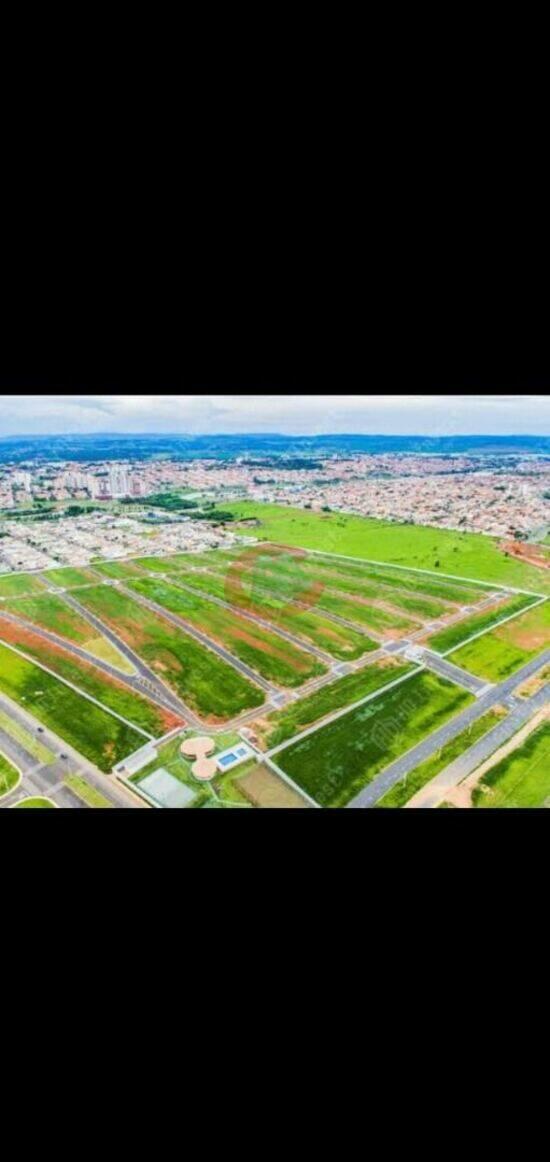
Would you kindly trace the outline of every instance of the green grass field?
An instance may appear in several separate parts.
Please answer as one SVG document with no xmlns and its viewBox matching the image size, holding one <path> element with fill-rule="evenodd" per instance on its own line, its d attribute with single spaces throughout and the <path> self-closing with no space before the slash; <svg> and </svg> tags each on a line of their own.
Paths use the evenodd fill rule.
<svg viewBox="0 0 550 1162">
<path fill-rule="evenodd" d="M 79 601 L 108 624 L 119 637 L 124 641 L 197 712 L 206 717 L 224 721 L 245 710 L 261 705 L 264 700 L 263 693 L 222 659 L 170 623 L 145 608 L 112 586 L 101 585 L 79 591 Z"/>
<path fill-rule="evenodd" d="M 199 596 L 154 578 L 146 578 L 127 583 L 130 588 L 190 622 L 213 639 L 218 641 L 244 662 L 265 678 L 286 687 L 298 687 L 311 677 L 325 673 L 325 667 L 309 654 L 250 621 Z"/>
<path fill-rule="evenodd" d="M 94 570 L 108 578 L 115 579 L 124 579 L 138 575 L 142 576 L 142 570 L 131 561 L 113 561 L 111 562 L 102 562 L 94 563 Z M 97 585 L 97 577 L 95 581 Z"/>
<path fill-rule="evenodd" d="M 36 593 L 45 593 L 44 587 L 36 576 L 29 574 L 10 574 L 0 577 L 0 598 L 7 598 L 24 596 Z"/>
<path fill-rule="evenodd" d="M 472 794 L 473 807 L 488 808 L 536 808 L 550 806 L 550 722 L 545 722 L 534 731 L 519 748 L 506 756 L 483 776 Z"/>
<path fill-rule="evenodd" d="M 9 626 L 9 634 L 2 627 L 0 617 L 0 636 L 25 653 L 100 702 L 109 709 L 126 718 L 134 725 L 156 737 L 162 736 L 181 721 L 177 717 L 97 668 L 71 655 L 64 650 L 45 641 L 33 633 L 15 626 Z"/>
<path fill-rule="evenodd" d="M 71 567 L 65 567 L 57 569 L 47 570 L 42 576 L 54 585 L 69 589 L 84 585 L 97 583 L 97 579 L 92 572 L 86 569 L 79 569 Z"/>
<path fill-rule="evenodd" d="M 94 626 L 81 616 L 59 596 L 43 592 L 41 596 L 7 600 L 0 607 L 0 617 L 3 610 L 30 621 L 75 643 L 91 654 L 100 658 L 123 672 L 134 672 L 129 662 L 105 637 L 100 636 Z"/>
<path fill-rule="evenodd" d="M 407 632 L 417 627 L 417 622 L 409 620 L 408 613 L 429 617 L 434 617 L 452 607 L 420 597 L 410 596 L 376 582 L 369 582 L 318 569 L 312 564 L 313 559 L 298 561 L 282 553 L 280 557 L 259 557 L 252 568 L 242 571 L 243 591 L 248 597 L 259 601 L 271 598 L 283 602 L 306 600 L 313 584 L 320 590 L 315 595 L 313 607 L 315 612 L 335 614 L 357 624 L 380 631 L 391 630 Z M 193 587 L 225 599 L 230 598 L 234 583 L 234 575 L 228 576 L 219 559 L 213 566 L 213 573 L 192 571 L 190 565 L 185 573 L 180 570 L 178 579 Z M 383 600 L 392 607 L 388 610 L 364 603 L 372 599 Z"/>
<path fill-rule="evenodd" d="M 523 595 L 516 595 L 509 600 L 486 612 L 474 615 L 447 627 L 426 639 L 425 645 L 432 649 L 442 653 L 452 650 L 470 637 L 487 629 L 518 612 L 527 608 L 533 604 L 534 598 Z"/>
<path fill-rule="evenodd" d="M 259 556 L 252 571 L 252 576 L 262 583 L 281 586 L 283 581 L 287 584 L 287 596 L 292 596 L 292 586 L 320 584 L 326 592 L 343 597 L 359 597 L 369 600 L 379 600 L 391 604 L 395 611 L 414 612 L 431 619 L 438 617 L 452 607 L 432 598 L 403 591 L 398 586 L 399 574 L 394 571 L 395 583 L 383 579 L 344 562 L 340 565 L 337 561 L 327 567 L 327 561 L 318 562 L 315 556 L 297 559 L 289 554 L 281 553 L 279 557 Z M 437 595 L 442 591 L 440 586 L 436 591 Z"/>
<path fill-rule="evenodd" d="M 237 519 L 258 519 L 262 524 L 247 530 L 251 535 L 278 543 L 430 570 L 527 589 L 536 593 L 550 593 L 550 580 L 542 570 L 506 556 L 498 549 L 496 539 L 479 534 L 461 533 L 446 529 L 403 525 L 339 513 L 322 514 L 278 505 L 243 501 L 223 503 L 223 509 L 232 512 Z"/>
<path fill-rule="evenodd" d="M 411 665 L 401 665 L 393 661 L 388 663 L 377 662 L 343 678 L 339 678 L 304 698 L 270 714 L 259 724 L 255 722 L 254 731 L 263 739 L 265 746 L 269 749 L 284 742 L 334 711 L 350 705 L 409 673 L 415 668 Z"/>
<path fill-rule="evenodd" d="M 550 645 L 550 602 L 546 602 L 528 611 L 511 621 L 452 652 L 450 656 L 451 661 L 477 675 L 492 681 L 501 681 L 511 675 L 517 669 Z"/>
<path fill-rule="evenodd" d="M 85 779 L 79 775 L 71 774 L 63 781 L 89 808 L 102 809 L 112 808 L 112 804 L 107 798 L 97 791 L 95 787 Z"/>
<path fill-rule="evenodd" d="M 21 801 L 14 805 L 14 809 L 23 808 L 40 809 L 51 808 L 55 808 L 55 804 L 47 799 L 39 797 L 32 798 L 28 798 Z"/>
<path fill-rule="evenodd" d="M 346 583 L 354 582 L 362 587 L 375 585 L 378 590 L 396 590 L 425 598 L 426 596 L 460 605 L 485 596 L 491 589 L 464 579 L 458 581 L 434 574 L 418 573 L 408 568 L 377 564 L 319 555 L 315 554 L 308 558 L 307 568 L 315 561 L 315 569 L 332 578 L 336 569 L 338 576 L 346 577 Z"/>
<path fill-rule="evenodd" d="M 254 584 L 254 580 L 247 577 L 242 589 L 225 576 L 226 569 L 222 566 L 221 571 L 212 575 L 206 572 L 173 570 L 175 580 L 201 592 L 232 604 L 236 611 L 240 609 L 254 613 L 287 631 L 329 653 L 335 658 L 352 660 L 378 647 L 369 637 L 319 615 L 316 609 L 304 610 L 288 605 L 288 598 L 276 596 L 263 586 Z"/>
<path fill-rule="evenodd" d="M 376 804 L 376 808 L 401 808 L 423 787 L 432 780 L 435 776 L 501 721 L 502 715 L 492 710 L 473 722 L 470 726 L 406 776 L 402 781 L 397 784 Z"/>
<path fill-rule="evenodd" d="M 369 628 L 381 633 L 388 630 L 394 634 L 404 634 L 419 628 L 419 621 L 413 621 L 401 615 L 358 601 L 354 601 L 329 592 L 324 592 L 319 598 L 316 608 L 335 614 L 359 625 L 365 625 Z"/>
<path fill-rule="evenodd" d="M 346 714 L 278 753 L 275 760 L 278 766 L 322 806 L 344 806 L 387 765 L 472 702 L 472 696 L 446 680 L 423 670 L 409 680 Z"/>
<path fill-rule="evenodd" d="M 19 782 L 20 776 L 19 772 L 0 750 L 0 798 L 7 794 L 15 788 Z"/>
<path fill-rule="evenodd" d="M 42 764 L 48 764 L 54 761 L 55 756 L 48 748 L 27 730 L 16 721 L 11 716 L 0 709 L 0 728 L 10 737 L 19 743 L 27 752 L 32 757 Z"/>
<path fill-rule="evenodd" d="M 41 722 L 104 771 L 109 772 L 117 762 L 143 745 L 143 736 L 104 710 L 88 701 L 52 676 L 0 643 L 0 690 L 31 713 Z"/>
</svg>

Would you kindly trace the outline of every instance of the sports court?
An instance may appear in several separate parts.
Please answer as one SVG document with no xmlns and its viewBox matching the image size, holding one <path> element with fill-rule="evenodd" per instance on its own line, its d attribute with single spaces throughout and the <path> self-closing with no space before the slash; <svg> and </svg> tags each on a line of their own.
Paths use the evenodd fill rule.
<svg viewBox="0 0 550 1162">
<path fill-rule="evenodd" d="M 162 808 L 183 808 L 188 806 L 195 796 L 192 790 L 172 775 L 164 768 L 159 768 L 137 784 L 138 788 Z"/>
</svg>

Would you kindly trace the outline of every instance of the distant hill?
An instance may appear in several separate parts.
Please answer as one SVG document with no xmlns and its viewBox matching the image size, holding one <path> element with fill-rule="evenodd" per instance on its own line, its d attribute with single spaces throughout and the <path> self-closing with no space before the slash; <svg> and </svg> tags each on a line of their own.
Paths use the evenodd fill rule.
<svg viewBox="0 0 550 1162">
<path fill-rule="evenodd" d="M 147 459 L 161 456 L 185 460 L 196 458 L 232 459 L 236 456 L 260 457 L 265 456 L 319 457 L 363 453 L 400 453 L 496 455 L 511 454 L 550 454 L 550 437 L 529 435 L 507 436 L 398 436 L 355 434 L 292 436 L 277 434 L 206 435 L 194 436 L 182 434 L 125 434 L 104 433 L 91 435 L 65 435 L 38 437 L 0 437 L 0 462 L 19 462 L 32 459 L 53 460 L 95 461 L 111 459 Z"/>
</svg>

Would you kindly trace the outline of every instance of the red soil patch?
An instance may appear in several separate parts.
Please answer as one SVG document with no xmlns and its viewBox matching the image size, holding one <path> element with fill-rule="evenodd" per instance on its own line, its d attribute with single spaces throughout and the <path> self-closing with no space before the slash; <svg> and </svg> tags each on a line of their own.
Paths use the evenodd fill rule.
<svg viewBox="0 0 550 1162">
<path fill-rule="evenodd" d="M 61 671 L 56 669 L 56 659 L 59 658 L 69 662 L 96 679 L 100 678 L 106 685 L 120 690 L 127 694 L 134 692 L 122 682 L 89 664 L 77 659 L 62 647 L 52 643 L 46 644 L 31 631 L 5 621 L 0 614 L 0 635 L 3 640 L 28 652 L 30 656 L 48 666 L 62 678 Z M 166 733 L 183 722 L 182 718 L 147 699 L 146 695 L 134 694 L 138 699 L 142 699 L 156 711 Z"/>
<path fill-rule="evenodd" d="M 544 547 L 519 541 L 501 541 L 498 546 L 501 551 L 510 555 L 516 558 L 522 559 L 533 566 L 547 570 L 550 568 L 550 560 L 545 555 Z"/>
<path fill-rule="evenodd" d="M 242 641 L 270 657 L 277 659 L 288 664 L 287 654 L 283 646 L 279 647 L 266 642 L 243 629 L 237 628 L 232 628 L 230 632 L 235 640 Z M 309 663 L 307 658 L 302 659 L 297 657 L 293 657 L 292 666 L 299 672 L 309 669 Z M 213 631 L 209 629 L 209 633 L 214 637 Z"/>
<path fill-rule="evenodd" d="M 271 556 L 275 558 L 283 556 L 303 559 L 307 557 L 305 550 L 293 547 L 279 546 L 272 544 L 262 544 L 245 549 L 230 565 L 226 574 L 225 585 L 226 601 L 237 601 L 246 608 L 250 606 L 243 604 L 252 600 L 246 594 L 243 587 L 243 578 L 253 570 L 255 562 L 259 557 Z M 325 587 L 324 582 L 314 579 L 307 589 L 301 591 L 296 600 L 291 599 L 284 605 L 284 609 L 296 608 L 299 600 L 300 605 L 309 608 L 314 607 Z"/>
<path fill-rule="evenodd" d="M 512 622 L 509 627 L 504 625 L 500 630 L 497 630 L 497 636 L 515 646 L 529 650 L 534 649 L 541 649 L 548 645 L 549 637 L 548 629 L 544 626 L 522 627 L 518 625 L 514 626 Z"/>
</svg>

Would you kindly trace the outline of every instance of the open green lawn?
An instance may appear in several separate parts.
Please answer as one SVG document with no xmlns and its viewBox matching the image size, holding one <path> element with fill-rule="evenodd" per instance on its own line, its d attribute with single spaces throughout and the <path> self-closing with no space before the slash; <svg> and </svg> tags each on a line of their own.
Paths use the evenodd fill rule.
<svg viewBox="0 0 550 1162">
<path fill-rule="evenodd" d="M 550 645 L 550 602 L 546 602 L 528 611 L 511 621 L 452 652 L 450 656 L 451 661 L 477 675 L 492 681 L 499 681 L 503 680 L 528 661 Z"/>
<path fill-rule="evenodd" d="M 112 804 L 107 798 L 97 791 L 95 787 L 85 779 L 79 775 L 71 774 L 64 780 L 66 785 L 91 808 L 104 809 L 111 808 Z"/>
<path fill-rule="evenodd" d="M 25 749 L 28 754 L 42 764 L 48 764 L 54 761 L 55 755 L 28 730 L 19 724 L 11 715 L 7 714 L 4 710 L 0 709 L 0 728 L 10 737 L 17 741 Z"/>
<path fill-rule="evenodd" d="M 496 725 L 503 717 L 492 709 L 470 725 L 470 726 L 406 776 L 402 781 L 397 784 L 376 804 L 376 808 L 401 808 L 423 787 L 432 780 L 435 776 Z"/>
<path fill-rule="evenodd" d="M 426 618 L 436 618 L 453 607 L 420 594 L 410 593 L 398 588 L 399 572 L 394 571 L 395 584 L 377 576 L 345 563 L 340 564 L 336 560 L 332 565 L 313 556 L 298 559 L 283 551 L 279 556 L 258 556 L 252 571 L 253 576 L 266 585 L 282 587 L 285 582 L 287 596 L 298 595 L 298 586 L 310 586 L 314 584 L 321 586 L 323 591 L 334 595 L 358 597 L 383 601 L 391 605 L 396 611 L 415 612 Z"/>
<path fill-rule="evenodd" d="M 464 579 L 458 581 L 437 574 L 419 573 L 409 568 L 350 560 L 342 558 L 325 556 L 315 553 L 307 558 L 307 568 L 314 564 L 315 570 L 331 579 L 335 574 L 346 579 L 346 584 L 354 583 L 371 588 L 374 584 L 378 589 L 403 591 L 409 594 L 432 597 L 447 602 L 463 604 L 485 596 L 491 589 Z M 369 594 L 366 590 L 365 595 L 374 596 L 372 589 Z"/>
<path fill-rule="evenodd" d="M 364 625 L 381 633 L 387 630 L 396 634 L 404 634 L 419 628 L 419 621 L 413 621 L 403 616 L 360 601 L 355 601 L 330 592 L 323 592 L 318 601 L 317 608 L 335 614 L 360 625 Z"/>
<path fill-rule="evenodd" d="M 51 808 L 55 808 L 55 804 L 47 799 L 39 797 L 35 797 L 33 798 L 27 798 L 14 805 L 14 809 L 23 808 L 40 809 Z"/>
<path fill-rule="evenodd" d="M 242 587 L 236 583 L 234 576 L 226 576 L 226 569 L 222 567 L 219 572 L 212 574 L 203 570 L 174 571 L 174 580 L 210 596 L 217 597 L 233 605 L 237 611 L 240 607 L 259 616 L 311 643 L 340 659 L 354 659 L 377 647 L 375 642 L 366 635 L 321 616 L 323 609 L 303 610 L 287 603 L 295 596 L 295 591 L 287 593 L 285 586 L 279 586 L 276 592 L 257 582 L 255 573 L 245 574 Z M 340 601 L 341 617 L 354 611 L 343 597 Z M 356 617 L 356 621 L 360 623 L 364 618 Z M 339 605 L 336 598 L 334 605 Z"/>
<path fill-rule="evenodd" d="M 44 592 L 39 596 L 8 600 L 0 605 L 0 616 L 4 608 L 9 612 L 57 634 L 74 642 L 91 654 L 98 657 L 124 672 L 134 672 L 132 668 L 123 655 L 84 618 L 65 602 L 61 596 L 51 594 Z"/>
<path fill-rule="evenodd" d="M 450 655 L 449 660 L 455 664 L 480 677 L 485 677 L 489 681 L 501 681 L 508 677 L 528 661 L 533 654 L 526 650 L 518 648 L 499 639 L 495 632 L 488 633 L 456 650 Z"/>
<path fill-rule="evenodd" d="M 410 595 L 380 583 L 314 568 L 314 558 L 296 560 L 282 553 L 280 557 L 259 557 L 251 569 L 245 567 L 242 573 L 243 592 L 260 600 L 271 597 L 285 602 L 313 598 L 313 607 L 316 611 L 332 613 L 363 626 L 381 630 L 388 629 L 407 631 L 414 629 L 417 624 L 403 615 L 409 613 L 422 617 L 436 617 L 453 607 L 420 596 Z M 219 561 L 212 566 L 214 573 L 194 571 L 189 566 L 185 573 L 179 571 L 179 579 L 189 585 L 223 599 L 230 599 L 235 577 L 234 573 L 228 577 Z M 385 602 L 392 607 L 388 610 L 365 603 L 373 599 Z"/>
<path fill-rule="evenodd" d="M 62 567 L 62 568 L 46 571 L 43 575 L 44 579 L 50 582 L 54 585 L 69 589 L 83 585 L 97 583 L 97 578 L 89 570 L 70 567 Z"/>
<path fill-rule="evenodd" d="M 94 570 L 108 578 L 115 579 L 124 579 L 138 575 L 142 576 L 142 570 L 132 561 L 114 561 L 108 562 L 104 561 L 102 562 L 94 563 Z M 95 580 L 97 584 L 97 578 Z"/>
<path fill-rule="evenodd" d="M 535 598 L 521 594 L 510 598 L 510 600 L 497 606 L 485 612 L 468 617 L 436 633 L 428 638 L 425 643 L 428 647 L 441 653 L 445 653 L 455 648 L 472 636 L 485 630 L 518 612 L 531 606 Z"/>
<path fill-rule="evenodd" d="M 323 514 L 285 506 L 248 501 L 234 502 L 223 502 L 223 509 L 232 512 L 237 519 L 259 519 L 260 527 L 249 527 L 248 534 L 275 542 L 419 568 L 526 589 L 539 593 L 550 593 L 550 579 L 541 570 L 505 555 L 498 549 L 496 539 L 486 536 L 424 526 L 410 526 L 338 513 Z"/>
<path fill-rule="evenodd" d="M 201 597 L 158 579 L 149 577 L 127 583 L 130 588 L 190 622 L 213 639 L 218 641 L 245 663 L 267 679 L 286 687 L 298 687 L 311 677 L 325 673 L 325 667 L 315 658 L 272 633 L 235 613 Z"/>
<path fill-rule="evenodd" d="M 510 753 L 484 775 L 472 794 L 473 807 L 535 808 L 550 806 L 550 722 L 545 722 L 531 733 L 518 749 Z"/>
<path fill-rule="evenodd" d="M 243 593 L 286 600 L 299 599 L 301 594 L 314 584 L 319 588 L 314 602 L 332 612 L 338 612 L 338 601 L 342 617 L 354 613 L 359 624 L 371 624 L 374 628 L 391 624 L 404 629 L 412 624 L 402 614 L 411 614 L 421 618 L 434 619 L 454 609 L 456 604 L 481 599 L 488 592 L 478 587 L 467 589 L 446 586 L 443 582 L 419 579 L 417 575 L 388 570 L 380 577 L 377 568 L 330 561 L 312 556 L 298 560 L 282 550 L 280 556 L 261 555 L 253 562 L 239 563 L 238 569 L 242 574 Z M 140 559 L 143 567 L 151 567 L 152 571 L 169 573 L 177 581 L 223 600 L 231 599 L 231 591 L 234 587 L 235 573 L 228 574 L 229 568 L 240 555 L 213 551 L 205 554 L 189 554 L 186 558 Z M 388 612 L 354 602 L 353 607 L 344 603 L 355 597 L 384 602 L 392 608 Z"/>
<path fill-rule="evenodd" d="M 109 772 L 117 762 L 143 745 L 143 736 L 104 710 L 87 700 L 52 676 L 0 643 L 0 690 L 26 709 L 45 725 L 104 771 Z"/>
<path fill-rule="evenodd" d="M 15 788 L 19 782 L 20 776 L 19 772 L 0 750 L 0 798 L 7 794 Z"/>
<path fill-rule="evenodd" d="M 119 637 L 124 641 L 199 714 L 223 721 L 245 710 L 261 705 L 264 700 L 263 692 L 215 654 L 159 615 L 153 613 L 114 587 L 105 584 L 80 590 L 79 601 L 108 624 Z"/>
<path fill-rule="evenodd" d="M 0 577 L 0 597 L 6 598 L 23 596 L 35 593 L 43 593 L 45 590 L 39 579 L 35 575 L 27 574 L 10 574 Z"/>
<path fill-rule="evenodd" d="M 133 564 L 143 570 L 155 573 L 177 573 L 194 568 L 218 566 L 222 568 L 238 554 L 234 551 L 226 553 L 216 549 L 201 553 L 190 553 L 176 554 L 160 557 L 141 557 L 134 560 Z"/>
<path fill-rule="evenodd" d="M 422 671 L 403 683 L 335 720 L 276 754 L 276 764 L 323 806 L 344 806 L 387 765 L 472 702 L 472 696 L 464 690 L 430 672 Z"/>
<path fill-rule="evenodd" d="M 395 661 L 388 661 L 384 663 L 375 663 L 360 670 L 342 677 L 313 693 L 269 715 L 262 721 L 254 726 L 255 733 L 262 736 L 267 749 L 277 746 L 330 713 L 360 700 L 370 694 L 412 671 L 414 667 L 409 664 L 399 664 Z"/>
<path fill-rule="evenodd" d="M 217 597 L 233 605 L 236 611 L 240 609 L 254 613 L 266 620 L 329 653 L 335 658 L 352 660 L 378 647 L 368 636 L 319 615 L 316 610 L 302 610 L 293 606 L 289 607 L 287 599 L 275 596 L 261 586 L 251 585 L 247 577 L 242 588 L 226 578 L 223 571 L 214 575 L 198 571 L 178 572 L 174 570 L 174 580 L 207 595 Z"/>
<path fill-rule="evenodd" d="M 61 677 L 72 683 L 80 690 L 92 696 L 108 708 L 126 718 L 133 724 L 155 737 L 162 736 L 179 723 L 180 719 L 93 665 L 75 657 L 63 649 L 45 641 L 31 631 L 12 625 L 3 625 L 0 616 L 0 638 L 11 643 Z"/>
</svg>

